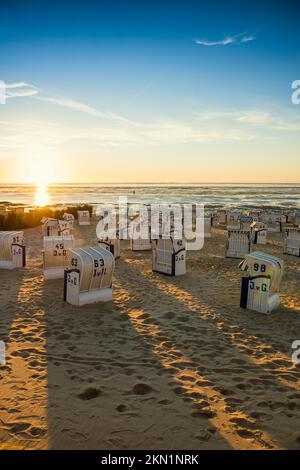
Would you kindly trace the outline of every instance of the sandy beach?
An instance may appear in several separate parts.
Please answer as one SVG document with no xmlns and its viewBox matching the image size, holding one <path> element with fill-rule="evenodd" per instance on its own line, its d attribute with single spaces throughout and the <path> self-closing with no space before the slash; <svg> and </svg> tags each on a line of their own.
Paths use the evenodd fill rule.
<svg viewBox="0 0 300 470">
<path fill-rule="evenodd" d="M 113 286 L 113 302 L 77 307 L 63 303 L 63 280 L 44 281 L 42 270 L 42 245 L 41 228 L 24 230 L 28 251 L 26 270 L 0 271 L 0 335 L 7 341 L 7 365 L 0 367 L 0 448 L 45 449 L 300 449 L 300 366 L 294 365 L 291 358 L 293 341 L 300 338 L 299 322 L 300 308 L 300 267 L 299 258 L 282 254 L 282 234 L 270 234 L 267 245 L 260 250 L 283 258 L 286 270 L 281 286 L 281 307 L 268 316 L 239 308 L 241 273 L 238 268 L 239 260 L 224 259 L 226 231 L 213 227 L 211 239 L 206 239 L 204 249 L 197 252 L 188 252 L 186 276 L 168 277 L 152 272 L 151 252 L 131 252 L 128 242 L 122 242 L 121 260 L 117 260 Z M 94 220 L 91 226 L 75 228 L 76 246 L 91 246 L 96 243 L 95 224 Z"/>
</svg>

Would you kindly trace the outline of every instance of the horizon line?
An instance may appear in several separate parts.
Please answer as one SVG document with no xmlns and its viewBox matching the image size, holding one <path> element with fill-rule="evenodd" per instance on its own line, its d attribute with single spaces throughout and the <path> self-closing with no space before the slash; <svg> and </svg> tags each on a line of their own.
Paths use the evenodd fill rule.
<svg viewBox="0 0 300 470">
<path fill-rule="evenodd" d="M 118 185 L 139 185 L 137 186 L 146 185 L 214 185 L 212 184 L 219 185 L 267 185 L 300 185 L 300 182 L 241 182 L 221 182 L 217 181 L 205 182 L 174 182 L 170 181 L 166 182 L 157 181 L 149 182 L 120 182 L 87 182 L 89 181 L 81 182 L 76 181 L 72 182 L 51 182 L 45 183 L 46 186 L 59 185 Z M 10 185 L 37 186 L 41 183 L 31 182 L 1 182 L 0 180 L 0 185 Z"/>
</svg>

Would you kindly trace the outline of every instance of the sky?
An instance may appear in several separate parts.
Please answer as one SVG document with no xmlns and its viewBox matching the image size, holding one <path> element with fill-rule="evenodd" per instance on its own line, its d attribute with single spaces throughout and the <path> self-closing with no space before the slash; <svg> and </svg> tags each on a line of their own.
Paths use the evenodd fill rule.
<svg viewBox="0 0 300 470">
<path fill-rule="evenodd" d="M 141 182 L 300 183 L 300 105 L 292 103 L 292 83 L 300 78 L 300 32 L 299 23 L 300 3 L 295 1 L 180 1 L 108 1 L 38 1 L 0 0 L 0 78 L 6 104 L 0 104 L 0 183 L 31 182 L 110 182 Z"/>
</svg>

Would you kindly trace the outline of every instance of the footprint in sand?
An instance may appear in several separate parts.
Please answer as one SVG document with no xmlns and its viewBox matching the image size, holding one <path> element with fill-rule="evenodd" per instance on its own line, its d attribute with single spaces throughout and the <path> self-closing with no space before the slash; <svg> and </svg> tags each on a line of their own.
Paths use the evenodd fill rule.
<svg viewBox="0 0 300 470">
<path fill-rule="evenodd" d="M 102 392 L 100 389 L 92 387 L 88 387 L 90 388 L 87 388 L 79 394 L 76 396 L 82 400 L 90 400 L 96 398 L 100 396 Z"/>
<path fill-rule="evenodd" d="M 126 411 L 127 408 L 126 405 L 122 404 L 119 404 L 116 408 L 117 411 L 121 413 L 125 411 Z"/>
<path fill-rule="evenodd" d="M 145 395 L 150 393 L 154 391 L 154 389 L 150 386 L 145 383 L 138 383 L 134 385 L 132 390 L 134 394 L 141 395 Z"/>
</svg>

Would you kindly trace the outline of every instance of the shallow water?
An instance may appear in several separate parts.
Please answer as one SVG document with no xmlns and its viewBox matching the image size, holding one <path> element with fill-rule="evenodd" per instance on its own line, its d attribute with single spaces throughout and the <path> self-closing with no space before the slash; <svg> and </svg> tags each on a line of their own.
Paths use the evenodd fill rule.
<svg viewBox="0 0 300 470">
<path fill-rule="evenodd" d="M 120 184 L 66 184 L 43 186 L 1 184 L 0 189 L 0 201 L 8 201 L 14 203 L 43 205 L 48 204 L 93 203 L 107 203 L 118 204 L 118 196 L 128 196 L 128 201 L 138 203 L 156 203 L 160 202 L 171 203 L 203 203 L 207 208 L 228 207 L 237 207 L 296 208 L 300 208 L 300 185 L 281 185 L 267 184 L 263 185 L 227 184 Z"/>
</svg>

